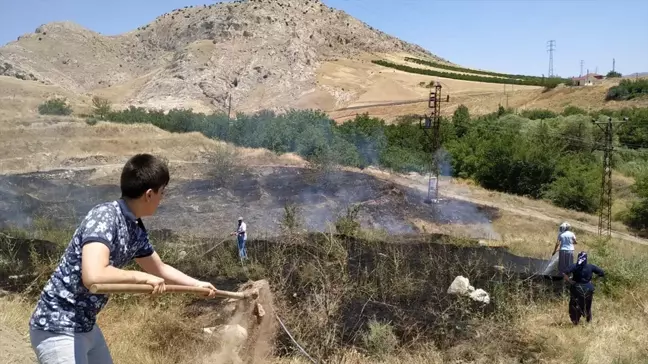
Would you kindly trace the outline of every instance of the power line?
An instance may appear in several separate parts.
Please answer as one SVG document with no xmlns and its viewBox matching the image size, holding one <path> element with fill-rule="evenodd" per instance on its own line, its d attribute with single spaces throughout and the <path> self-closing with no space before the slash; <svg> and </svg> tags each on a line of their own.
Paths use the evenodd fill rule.
<svg viewBox="0 0 648 364">
<path fill-rule="evenodd" d="M 555 40 L 549 40 L 548 42 L 549 62 L 549 68 L 548 77 L 552 77 L 554 76 L 553 63 L 553 53 L 555 49 Z"/>
</svg>

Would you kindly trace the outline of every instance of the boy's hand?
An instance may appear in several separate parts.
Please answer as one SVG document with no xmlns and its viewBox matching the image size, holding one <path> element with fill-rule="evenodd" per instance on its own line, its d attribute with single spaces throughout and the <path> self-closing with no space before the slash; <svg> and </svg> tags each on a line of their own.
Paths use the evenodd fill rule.
<svg viewBox="0 0 648 364">
<path fill-rule="evenodd" d="M 210 298 L 215 298 L 217 289 L 210 283 L 209 282 L 199 281 L 200 282 L 196 283 L 196 287 L 205 288 L 207 288 L 211 290 L 210 294 L 207 296 Z"/>
<path fill-rule="evenodd" d="M 154 289 L 153 290 L 152 294 L 159 294 L 165 292 L 165 282 L 162 278 L 152 275 L 149 274 L 149 278 L 148 276 L 145 282 L 145 284 L 147 284 L 152 285 Z"/>
</svg>

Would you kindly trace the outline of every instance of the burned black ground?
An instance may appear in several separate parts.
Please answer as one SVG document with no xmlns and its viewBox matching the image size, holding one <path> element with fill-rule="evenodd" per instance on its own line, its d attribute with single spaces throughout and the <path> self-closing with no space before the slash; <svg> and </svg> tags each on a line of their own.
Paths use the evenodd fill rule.
<svg viewBox="0 0 648 364">
<path fill-rule="evenodd" d="M 277 235 L 286 203 L 297 204 L 305 229 L 312 231 L 323 231 L 353 204 L 362 204 L 359 220 L 364 228 L 382 229 L 391 234 L 415 233 L 418 229 L 410 222 L 415 219 L 441 224 L 481 225 L 465 233 L 475 238 L 492 237 L 493 233 L 489 227 L 491 221 L 497 217 L 497 211 L 485 208 L 469 203 L 450 199 L 431 205 L 423 203 L 425 195 L 417 190 L 393 184 L 362 173 L 337 171 L 314 177 L 308 169 L 281 167 L 261 167 L 233 176 L 225 184 L 211 180 L 172 180 L 165 198 L 156 215 L 144 220 L 149 229 L 169 229 L 176 232 L 206 237 L 224 234 L 235 229 L 237 216 L 243 216 L 247 223 L 250 236 Z M 36 217 L 55 219 L 58 223 L 74 226 L 94 204 L 119 198 L 120 192 L 118 185 L 87 183 L 92 170 L 78 171 L 61 170 L 53 172 L 0 176 L 0 227 L 13 226 L 28 228 Z"/>
</svg>

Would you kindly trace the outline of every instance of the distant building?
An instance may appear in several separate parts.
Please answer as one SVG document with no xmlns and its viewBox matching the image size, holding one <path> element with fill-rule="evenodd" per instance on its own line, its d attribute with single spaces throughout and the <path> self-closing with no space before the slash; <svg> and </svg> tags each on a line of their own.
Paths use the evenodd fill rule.
<svg viewBox="0 0 648 364">
<path fill-rule="evenodd" d="M 580 77 L 576 77 L 572 78 L 572 79 L 574 86 L 590 86 L 601 83 L 605 77 L 602 75 L 597 74 L 593 73 L 589 73 L 585 75 Z"/>
</svg>

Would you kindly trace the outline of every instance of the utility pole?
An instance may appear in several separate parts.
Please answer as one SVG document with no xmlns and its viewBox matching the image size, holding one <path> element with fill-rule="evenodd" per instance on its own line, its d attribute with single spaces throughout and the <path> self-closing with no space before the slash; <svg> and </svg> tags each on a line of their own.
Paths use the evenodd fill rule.
<svg viewBox="0 0 648 364">
<path fill-rule="evenodd" d="M 442 85 L 438 82 L 430 91 L 428 106 L 431 110 L 429 116 L 425 115 L 420 119 L 420 126 L 431 141 L 431 168 L 428 186 L 428 195 L 424 202 L 430 204 L 433 202 L 438 202 L 438 185 L 440 169 L 437 152 L 439 151 L 441 143 L 441 133 L 440 126 L 441 122 L 440 105 L 442 101 L 441 96 Z M 435 175 L 434 180 L 434 198 L 432 198 L 432 172 Z M 449 102 L 450 99 L 449 94 L 444 102 Z"/>
<path fill-rule="evenodd" d="M 554 76 L 553 65 L 553 53 L 555 49 L 555 40 L 549 40 L 548 42 L 549 62 L 549 68 L 548 77 L 550 78 Z"/>
<path fill-rule="evenodd" d="M 612 156 L 614 148 L 613 143 L 613 138 L 614 132 L 613 127 L 614 123 L 622 123 L 628 121 L 628 118 L 613 121 L 611 117 L 607 117 L 607 121 L 602 122 L 592 118 L 593 123 L 599 126 L 604 132 L 605 141 L 603 147 L 598 142 L 595 147 L 604 152 L 603 159 L 603 165 L 600 195 L 599 218 L 598 231 L 599 237 L 605 234 L 609 240 L 611 234 L 612 210 Z"/>
<path fill-rule="evenodd" d="M 228 119 L 231 119 L 231 110 L 232 102 L 231 93 L 228 93 L 228 99 L 229 97 L 228 104 Z"/>
<path fill-rule="evenodd" d="M 584 60 L 581 60 L 580 63 L 580 73 L 579 77 L 582 77 L 583 76 L 583 72 Z"/>
<path fill-rule="evenodd" d="M 613 58 L 613 64 L 612 71 L 615 72 L 615 58 Z"/>
</svg>

